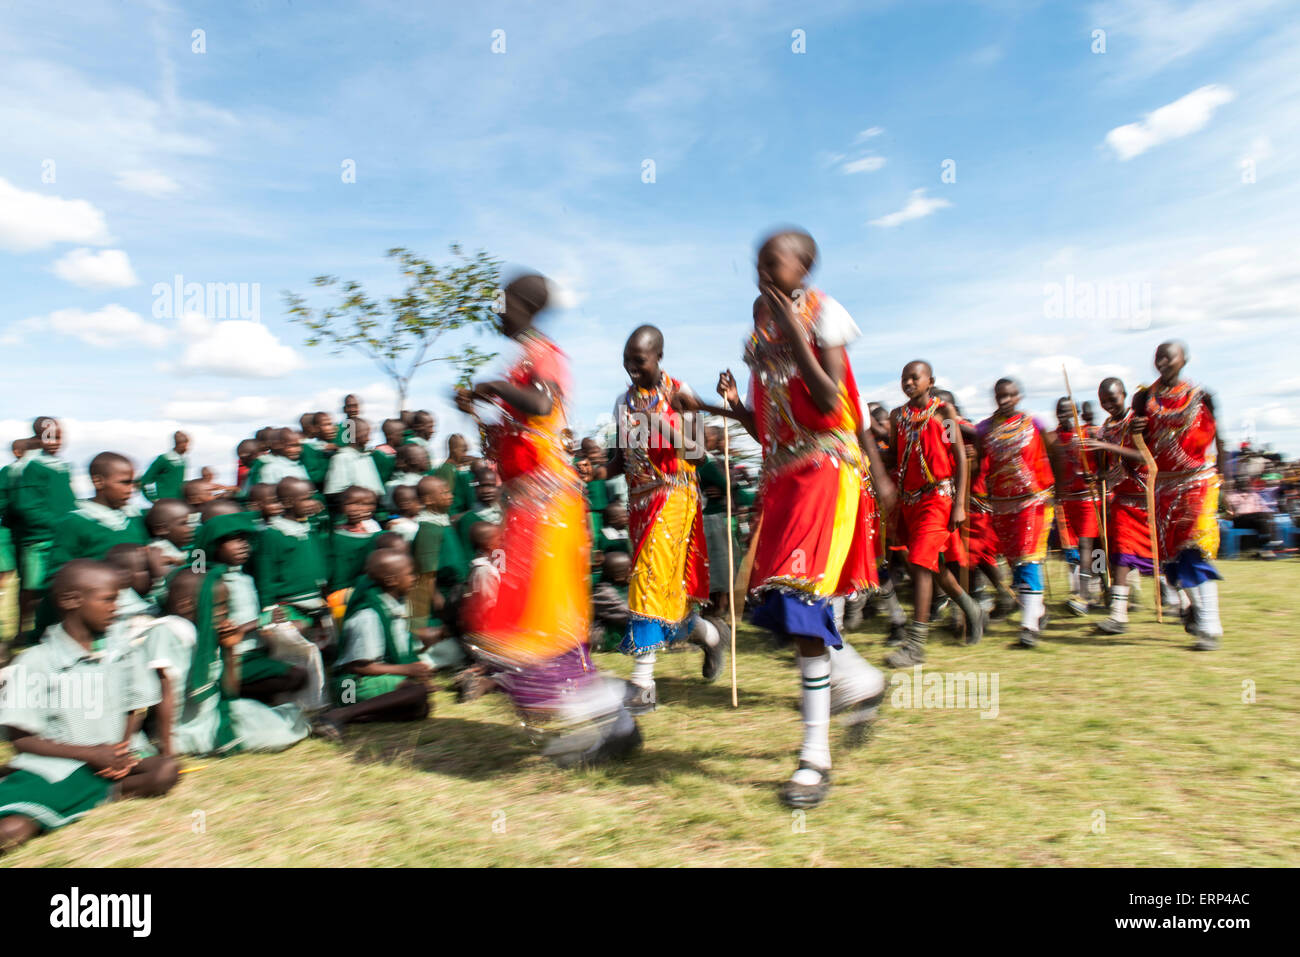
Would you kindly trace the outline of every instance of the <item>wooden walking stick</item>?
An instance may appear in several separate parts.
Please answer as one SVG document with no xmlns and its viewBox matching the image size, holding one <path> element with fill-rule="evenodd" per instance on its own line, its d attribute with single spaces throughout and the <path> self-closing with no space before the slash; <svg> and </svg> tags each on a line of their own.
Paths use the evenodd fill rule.
<svg viewBox="0 0 1300 957">
<path fill-rule="evenodd" d="M 1159 544 L 1155 521 L 1155 488 L 1158 471 L 1154 458 L 1148 447 L 1142 434 L 1131 432 L 1134 444 L 1142 457 L 1147 469 L 1146 492 L 1148 533 L 1153 557 L 1153 585 L 1157 622 L 1163 624 L 1162 599 L 1162 578 L 1159 554 Z M 1134 412 L 1145 419 L 1147 392 L 1140 387 L 1134 398 Z M 1137 408 L 1137 401 L 1140 396 L 1142 401 L 1141 412 Z"/>
<path fill-rule="evenodd" d="M 727 555 L 730 587 L 729 596 L 729 611 L 731 639 L 731 687 L 733 708 L 738 707 L 737 670 L 736 661 L 736 630 L 735 597 L 736 573 L 733 548 L 731 474 L 729 456 L 729 425 L 724 421 L 723 432 L 726 508 Z"/>
<path fill-rule="evenodd" d="M 1111 588 L 1108 557 L 1109 553 L 1104 521 L 1099 512 L 1097 500 L 1098 489 L 1095 479 L 1088 479 L 1091 504 L 1098 527 L 1102 532 L 1101 542 L 1103 554 L 1108 559 L 1103 564 L 1103 569 L 1107 591 Z M 1087 459 L 1084 450 L 1084 436 L 1078 414 L 1078 409 L 1073 397 L 1065 365 L 1063 364 L 1062 369 L 1075 428 L 1075 437 L 1079 444 L 1079 461 L 1085 477 L 1089 474 Z"/>
<path fill-rule="evenodd" d="M 961 499 L 963 503 L 965 518 L 962 524 L 961 537 L 965 560 L 960 567 L 960 584 L 963 592 L 969 592 L 970 564 L 969 544 L 970 538 L 970 470 L 968 466 L 961 492 Z"/>
</svg>

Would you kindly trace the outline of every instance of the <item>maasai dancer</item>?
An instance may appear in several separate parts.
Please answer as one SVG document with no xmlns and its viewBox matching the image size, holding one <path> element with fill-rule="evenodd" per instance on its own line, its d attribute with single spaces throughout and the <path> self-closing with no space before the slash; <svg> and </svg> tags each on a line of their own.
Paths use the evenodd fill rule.
<svg viewBox="0 0 1300 957">
<path fill-rule="evenodd" d="M 1197 638 L 1195 650 L 1217 650 L 1223 631 L 1219 616 L 1217 582 L 1221 576 L 1210 560 L 1217 554 L 1219 539 L 1217 511 L 1223 456 L 1212 397 L 1205 388 L 1179 378 L 1188 358 L 1185 344 L 1172 340 L 1159 345 L 1154 361 L 1161 378 L 1153 385 L 1135 395 L 1132 431 L 1145 435 L 1157 468 L 1155 501 L 1160 550 L 1166 576 L 1173 585 L 1187 590 L 1192 606 L 1185 628 Z"/>
<path fill-rule="evenodd" d="M 964 417 L 954 395 L 948 390 L 936 389 L 933 394 L 953 407 L 961 432 L 970 475 L 969 500 L 967 504 L 967 526 L 964 544 L 971 573 L 979 573 L 993 588 L 995 597 L 989 598 L 983 594 L 983 584 L 976 583 L 971 589 L 971 596 L 988 614 L 989 619 L 1006 617 L 1015 607 L 1014 594 L 1004 587 L 998 562 L 999 554 L 997 538 L 992 526 L 987 489 L 987 471 L 988 459 L 980 453 L 975 424 Z"/>
<path fill-rule="evenodd" d="M 709 575 L 700 490 L 695 462 L 704 452 L 697 440 L 695 413 L 681 411 L 681 395 L 693 395 L 687 385 L 662 371 L 663 335 L 655 326 L 646 325 L 636 328 L 626 342 L 622 364 L 633 382 L 614 405 L 614 420 L 618 429 L 618 447 L 607 463 L 607 475 L 623 473 L 627 481 L 629 535 L 633 560 L 628 597 L 630 619 L 620 650 L 636 657 L 627 706 L 634 715 L 655 709 L 657 701 L 654 670 L 658 648 L 690 638 L 704 647 L 703 678 L 710 683 L 720 674 L 728 632 L 722 621 L 701 619 L 696 610 L 709 599 Z"/>
<path fill-rule="evenodd" d="M 1087 615 L 1090 606 L 1100 600 L 1101 563 L 1104 559 L 1099 553 L 1094 557 L 1094 545 L 1100 537 L 1099 519 L 1100 511 L 1095 464 L 1085 448 L 1086 441 L 1094 437 L 1092 431 L 1083 426 L 1083 437 L 1075 434 L 1075 418 L 1077 411 L 1068 397 L 1062 397 L 1055 408 L 1058 421 L 1055 437 L 1060 449 L 1059 461 L 1060 481 L 1056 488 L 1056 518 L 1061 546 L 1070 570 L 1070 596 L 1067 602 L 1068 611 L 1077 616 Z"/>
<path fill-rule="evenodd" d="M 1107 520 L 1109 559 L 1112 571 L 1109 617 L 1097 625 L 1097 631 L 1106 634 L 1123 634 L 1127 629 L 1130 593 L 1141 574 L 1154 575 L 1154 571 L 1146 493 L 1148 478 L 1142 457 L 1134 445 L 1132 430 L 1133 412 L 1126 408 L 1126 390 L 1120 378 L 1108 377 L 1101 382 L 1098 392 L 1099 401 L 1109 416 L 1100 429 L 1100 438 L 1087 443 L 1088 448 L 1105 454 L 1105 471 L 1110 497 Z"/>
<path fill-rule="evenodd" d="M 968 644 L 975 644 L 982 638 L 985 615 L 958 583 L 949 566 L 964 564 L 966 557 L 958 530 L 966 515 L 961 495 L 966 485 L 968 464 L 958 420 L 953 407 L 932 394 L 934 374 L 928 362 L 916 359 L 903 367 L 900 386 L 910 402 L 893 410 L 891 418 L 901 516 L 900 531 L 908 547 L 908 558 L 914 585 L 915 611 L 902 645 L 886 658 L 886 665 L 895 669 L 922 664 L 929 630 L 930 605 L 936 581 L 959 606 L 966 620 Z"/>
<path fill-rule="evenodd" d="M 876 505 L 863 481 L 862 422 L 857 390 L 845 346 L 861 334 L 845 308 L 824 293 L 803 286 L 818 254 L 812 237 L 801 231 L 783 231 L 770 236 L 759 249 L 757 267 L 764 308 L 755 303 L 755 326 L 744 357 L 751 370 L 751 409 L 736 408 L 729 392 L 735 381 L 726 372 L 718 385 L 732 407 L 724 413 L 741 421 L 762 446 L 761 516 L 750 579 L 753 623 L 797 644 L 801 674 L 804 739 L 797 770 L 781 789 L 782 801 L 791 807 L 811 807 L 823 802 L 830 788 L 829 720 L 832 710 L 852 710 L 857 718 L 869 720 L 884 693 L 884 676 L 843 641 L 835 620 L 834 599 L 876 584 L 874 524 L 867 513 Z M 876 491 L 892 487 L 873 448 L 868 448 Z"/>
<path fill-rule="evenodd" d="M 1053 510 L 1049 500 L 1053 491 L 1056 446 L 1055 439 L 1034 417 L 1017 409 L 1022 390 L 1014 379 L 1002 378 L 995 385 L 996 412 L 976 427 L 981 454 L 988 458 L 987 498 L 1000 548 L 1013 570 L 1013 579 L 1021 600 L 1022 617 L 1018 645 L 1029 648 L 1036 647 L 1046 618 L 1043 599 L 1043 569 Z"/>
<path fill-rule="evenodd" d="M 598 675 L 587 646 L 590 618 L 589 534 L 583 490 L 560 435 L 566 427 L 565 399 L 570 385 L 566 358 L 556 345 L 534 327 L 534 317 L 548 305 L 547 283 L 541 275 L 521 275 L 505 288 L 505 308 L 500 314 L 501 332 L 519 343 L 524 353 L 504 381 L 482 382 L 457 392 L 457 405 L 464 413 L 475 415 L 473 402 L 492 402 L 503 412 L 500 424 L 483 428 L 484 449 L 498 463 L 504 482 L 503 549 L 508 558 L 501 577 L 497 600 L 467 625 L 467 642 L 485 659 L 503 670 L 498 681 L 529 723 L 551 719 L 568 731 L 548 745 L 547 752 L 560 765 L 590 764 L 626 754 L 641 743 L 636 722 L 623 705 L 624 685 Z"/>
</svg>

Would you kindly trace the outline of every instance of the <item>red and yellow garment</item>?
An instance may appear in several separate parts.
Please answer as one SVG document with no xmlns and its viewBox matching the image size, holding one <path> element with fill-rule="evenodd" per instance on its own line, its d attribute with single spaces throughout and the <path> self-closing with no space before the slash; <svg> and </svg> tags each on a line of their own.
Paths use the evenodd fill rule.
<svg viewBox="0 0 1300 957">
<path fill-rule="evenodd" d="M 1096 464 L 1091 454 L 1086 452 L 1073 429 L 1057 429 L 1057 438 L 1061 448 L 1061 484 L 1056 488 L 1057 518 L 1062 548 L 1077 548 L 1081 537 L 1096 539 L 1100 537 L 1098 497 L 1088 475 L 1096 475 Z M 1089 432 L 1085 426 L 1085 436 Z"/>
<path fill-rule="evenodd" d="M 708 600 L 709 575 L 702 516 L 702 501 L 695 465 L 685 457 L 685 450 L 672 444 L 663 434 L 662 423 L 680 435 L 684 428 L 681 414 L 671 407 L 672 396 L 685 386 L 664 373 L 659 384 L 649 391 L 632 385 L 617 406 L 619 435 L 623 438 L 623 467 L 628 486 L 628 515 L 633 564 L 628 591 L 628 604 L 632 618 L 622 650 L 635 653 L 649 651 L 666 642 L 687 638 L 683 628 L 697 606 Z"/>
<path fill-rule="evenodd" d="M 517 386 L 543 389 L 553 399 L 552 410 L 545 416 L 531 416 L 498 399 L 503 415 L 502 423 L 485 430 L 485 454 L 497 461 L 503 481 L 503 564 L 496 603 L 469 621 L 469 640 L 490 656 L 515 667 L 537 666 L 567 653 L 584 652 L 590 621 L 590 544 L 583 486 L 561 441 L 566 422 L 565 402 L 570 383 L 566 357 L 553 342 L 533 330 L 523 338 L 524 354 L 507 376 Z"/>
<path fill-rule="evenodd" d="M 909 402 L 891 412 L 895 447 L 898 451 L 896 471 L 900 498 L 900 533 L 907 543 L 909 563 L 937 572 L 940 554 L 953 564 L 965 564 L 966 558 L 959 531 L 949 526 L 954 499 L 958 491 L 953 483 L 956 472 L 955 446 L 945 421 L 938 413 L 943 404 L 939 397 L 932 397 L 925 407 L 918 409 Z"/>
<path fill-rule="evenodd" d="M 1148 519 L 1146 492 L 1146 469 L 1143 464 L 1118 455 L 1110 455 L 1108 459 L 1107 486 L 1110 493 L 1108 506 L 1108 545 L 1111 556 L 1127 555 L 1147 559 L 1152 558 Z M 1100 435 L 1102 441 L 1125 448 L 1136 450 L 1131 428 L 1133 413 L 1129 409 L 1121 419 L 1108 418 L 1101 428 Z"/>
<path fill-rule="evenodd" d="M 774 589 L 802 596 L 804 601 L 817 602 L 877 584 L 874 557 L 875 507 L 858 438 L 861 416 L 857 388 L 844 345 L 827 346 L 841 351 L 845 370 L 838 401 L 828 413 L 819 411 L 799 371 L 791 349 L 773 324 L 766 324 L 752 333 L 744 357 L 751 370 L 751 405 L 763 454 L 763 473 L 761 483 L 762 521 L 751 574 L 751 593 Z M 810 289 L 800 298 L 797 322 L 819 361 L 823 351 L 816 334 L 824 294 Z"/>
<path fill-rule="evenodd" d="M 1146 440 L 1157 467 L 1155 502 L 1161 553 L 1164 560 L 1173 561 L 1183 550 L 1196 549 L 1207 559 L 1215 558 L 1219 543 L 1217 512 L 1221 480 L 1217 468 L 1216 424 L 1204 389 L 1184 380 L 1169 387 L 1158 381 L 1148 390 Z"/>
<path fill-rule="evenodd" d="M 998 413 L 980 423 L 977 428 L 983 453 L 988 461 L 986 472 L 987 500 L 995 533 L 1002 553 L 1011 564 L 1040 562 L 1044 560 L 1053 511 L 1049 501 L 1054 479 L 1040 425 L 1028 414 L 1017 411 L 1005 417 Z"/>
</svg>

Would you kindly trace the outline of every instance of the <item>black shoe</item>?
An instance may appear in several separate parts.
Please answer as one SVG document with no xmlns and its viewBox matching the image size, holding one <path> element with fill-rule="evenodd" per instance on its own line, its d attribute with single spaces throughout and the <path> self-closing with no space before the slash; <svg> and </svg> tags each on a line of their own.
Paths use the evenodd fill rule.
<svg viewBox="0 0 1300 957">
<path fill-rule="evenodd" d="M 966 596 L 968 601 L 959 603 L 965 622 L 965 645 L 970 646 L 977 645 L 981 640 L 988 621 L 988 614 L 970 596 Z"/>
<path fill-rule="evenodd" d="M 657 707 L 657 694 L 656 685 L 652 682 L 648 687 L 642 687 L 629 681 L 626 686 L 623 704 L 627 711 L 634 716 L 641 715 L 655 711 Z"/>
<path fill-rule="evenodd" d="M 1200 651 L 1212 651 L 1220 649 L 1220 642 L 1219 637 L 1203 633 L 1197 634 L 1197 640 L 1193 647 L 1193 650 Z"/>
<path fill-rule="evenodd" d="M 719 618 L 707 619 L 713 623 L 718 635 L 718 640 L 714 646 L 703 645 L 702 679 L 707 683 L 711 683 L 717 680 L 723 669 L 730 640 L 730 631 L 726 623 Z"/>
<path fill-rule="evenodd" d="M 1071 596 L 1066 603 L 1067 610 L 1073 615 L 1077 617 L 1085 617 L 1088 613 L 1088 604 L 1086 600 L 1079 598 L 1075 596 Z"/>
<path fill-rule="evenodd" d="M 890 625 L 889 633 L 884 642 L 885 646 L 890 647 L 897 647 L 902 644 L 906 636 L 906 623 L 896 623 Z"/>
<path fill-rule="evenodd" d="M 635 719 L 626 708 L 620 708 L 616 714 L 593 725 L 583 726 L 559 737 L 543 750 L 560 768 L 593 767 L 626 757 L 641 746 L 642 738 Z"/>
<path fill-rule="evenodd" d="M 880 693 L 843 710 L 839 716 L 839 721 L 846 729 L 844 744 L 846 749 L 852 750 L 863 746 L 867 743 L 879 714 L 880 708 L 884 701 L 885 693 L 883 689 Z"/>
<path fill-rule="evenodd" d="M 916 641 L 909 635 L 899 647 L 885 657 L 884 664 L 890 668 L 907 668 L 923 664 L 925 659 L 924 643 Z"/>
<path fill-rule="evenodd" d="M 1017 646 L 1023 648 L 1036 648 L 1039 643 L 1039 633 L 1027 628 L 1022 628 L 1018 636 Z"/>
<path fill-rule="evenodd" d="M 1110 635 L 1121 635 L 1126 633 L 1128 629 L 1127 623 L 1111 618 L 1107 618 L 1096 625 L 1095 630 L 1097 633 Z"/>
<path fill-rule="evenodd" d="M 1198 634 L 1197 619 L 1196 609 L 1194 605 L 1189 605 L 1186 609 L 1182 610 L 1181 614 L 1183 626 L 1186 633 L 1195 636 Z"/>
<path fill-rule="evenodd" d="M 783 783 L 779 792 L 782 803 L 791 808 L 812 808 L 821 804 L 828 795 L 831 785 L 830 769 L 819 768 L 806 761 L 800 761 L 798 770 L 813 770 L 819 773 L 820 781 L 813 785 L 801 785 L 789 780 Z"/>
</svg>

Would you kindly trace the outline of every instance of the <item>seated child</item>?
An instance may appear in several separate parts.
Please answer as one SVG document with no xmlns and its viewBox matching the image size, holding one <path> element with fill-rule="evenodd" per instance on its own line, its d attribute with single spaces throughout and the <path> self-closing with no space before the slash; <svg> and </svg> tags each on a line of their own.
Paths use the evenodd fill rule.
<svg viewBox="0 0 1300 957">
<path fill-rule="evenodd" d="M 451 489 L 439 476 L 426 476 L 417 487 L 425 507 L 417 517 L 419 526 L 412 544 L 418 579 L 411 601 L 414 620 L 422 626 L 436 620 L 455 625 L 454 613 L 461 588 L 469 573 L 468 561 L 459 537 L 453 532 L 448 511 L 453 500 Z"/>
<path fill-rule="evenodd" d="M 630 614 L 628 603 L 628 585 L 631 568 L 631 559 L 628 553 L 615 551 L 606 554 L 601 580 L 595 585 L 592 592 L 593 612 L 589 643 L 592 650 L 609 651 L 617 650 L 626 632 Z"/>
<path fill-rule="evenodd" d="M 240 635 L 233 649 L 238 660 L 239 697 L 251 698 L 268 703 L 277 695 L 299 691 L 307 682 L 307 672 L 303 668 L 276 660 L 258 630 L 261 619 L 261 605 L 254 579 L 242 570 L 251 558 L 251 541 L 257 532 L 253 514 L 242 510 L 234 513 L 218 515 L 204 522 L 196 534 L 192 554 L 204 556 L 199 569 L 209 568 L 220 577 L 227 590 L 228 616 Z"/>
<path fill-rule="evenodd" d="M 464 600 L 467 609 L 475 609 L 469 614 L 471 618 L 484 614 L 496 603 L 500 580 L 500 565 L 503 559 L 501 551 L 502 532 L 499 525 L 480 521 L 471 527 L 470 536 L 474 551 L 474 558 L 470 561 L 467 585 Z"/>
<path fill-rule="evenodd" d="M 147 631 L 158 612 L 157 604 L 151 597 L 154 581 L 154 577 L 149 564 L 149 546 L 122 544 L 110 548 L 103 561 L 118 572 L 120 585 L 116 604 L 115 627 L 131 641 L 139 637 Z"/>
<path fill-rule="evenodd" d="M 194 534 L 194 527 L 190 521 L 190 511 L 184 502 L 178 499 L 158 499 L 145 515 L 145 524 L 149 537 L 149 547 L 152 552 L 152 564 L 159 577 L 163 577 L 184 562 Z"/>
<path fill-rule="evenodd" d="M 262 483 L 257 483 L 248 488 L 248 496 L 246 500 L 246 508 L 260 516 L 259 531 L 263 530 L 268 527 L 271 519 L 283 514 L 284 508 L 278 497 L 276 484 Z"/>
<path fill-rule="evenodd" d="M 266 527 L 260 535 L 255 566 L 256 585 L 264 606 L 281 608 L 286 616 L 304 631 L 308 630 L 312 617 L 321 614 L 326 608 L 323 590 L 327 580 L 328 558 L 328 536 L 312 525 L 312 517 L 323 512 L 309 481 L 293 477 L 282 480 L 276 491 L 283 513 L 269 517 Z"/>
<path fill-rule="evenodd" d="M 417 517 L 420 511 L 420 501 L 416 486 L 402 484 L 394 487 L 391 492 L 395 516 L 385 525 L 386 529 L 400 534 L 407 543 L 413 542 L 419 527 Z"/>
<path fill-rule="evenodd" d="M 432 638 L 432 629 L 410 630 L 407 597 L 416 580 L 413 560 L 394 548 L 373 550 L 366 562 L 366 581 L 358 585 L 347 607 L 333 685 L 337 706 L 322 714 L 316 723 L 320 734 L 340 740 L 346 724 L 367 721 L 400 721 L 423 720 L 429 716 L 432 666 L 418 657 L 417 642 Z"/>
<path fill-rule="evenodd" d="M 616 552 L 630 553 L 628 530 L 628 516 L 626 506 L 617 502 L 609 505 L 604 511 L 603 522 L 598 539 L 598 548 L 605 553 Z"/>
<path fill-rule="evenodd" d="M 396 467 L 385 483 L 384 507 L 390 511 L 396 511 L 393 496 L 395 489 L 400 486 L 414 487 L 430 471 L 428 452 L 423 446 L 412 444 L 399 446 L 396 455 Z"/>
<path fill-rule="evenodd" d="M 472 544 L 469 538 L 469 529 L 477 522 L 487 522 L 499 525 L 502 521 L 503 512 L 499 503 L 500 493 L 500 480 L 495 468 L 491 463 L 485 460 L 479 460 L 473 465 L 474 485 L 477 505 L 459 517 L 456 525 L 463 549 L 467 554 L 472 553 Z"/>
<path fill-rule="evenodd" d="M 343 491 L 340 502 L 344 520 L 333 528 L 330 545 L 330 570 L 327 590 L 331 592 L 351 586 L 364 569 L 366 560 L 373 548 L 373 540 L 382 530 L 373 517 L 376 507 L 376 495 L 362 486 L 352 486 Z"/>
<path fill-rule="evenodd" d="M 289 702 L 272 708 L 252 699 L 239 697 L 239 629 L 229 617 L 228 590 L 215 567 L 206 574 L 185 567 L 172 576 L 165 595 L 166 616 L 158 619 L 145 637 L 148 666 L 156 671 L 162 689 L 157 728 L 162 754 L 227 754 L 239 751 L 281 751 L 307 736 L 308 726 L 299 707 Z"/>
<path fill-rule="evenodd" d="M 113 621 L 119 585 L 119 573 L 101 562 L 74 558 L 56 573 L 50 591 L 60 620 L 48 628 L 39 644 L 25 652 L 4 677 L 26 689 L 42 688 L 43 694 L 0 694 L 0 725 L 17 752 L 0 784 L 0 851 L 22 844 L 41 831 L 67 825 L 113 797 L 144 797 L 164 794 L 176 784 L 179 768 L 165 755 L 142 756 L 134 744 L 146 709 L 160 702 L 158 684 L 145 666 L 144 656 L 129 648 L 109 648 L 105 636 Z M 99 706 L 89 710 L 82 695 L 68 693 L 69 683 L 96 690 Z"/>
</svg>

